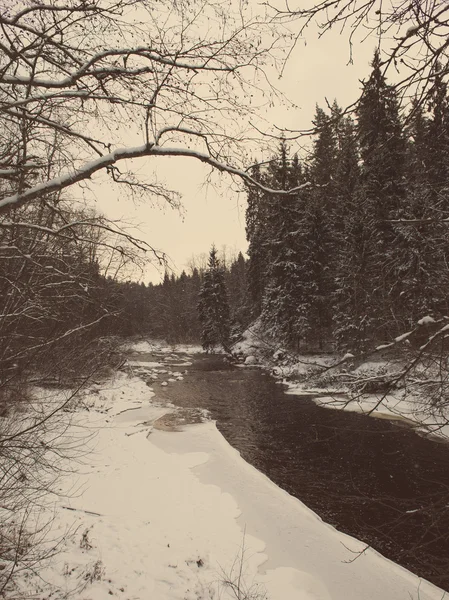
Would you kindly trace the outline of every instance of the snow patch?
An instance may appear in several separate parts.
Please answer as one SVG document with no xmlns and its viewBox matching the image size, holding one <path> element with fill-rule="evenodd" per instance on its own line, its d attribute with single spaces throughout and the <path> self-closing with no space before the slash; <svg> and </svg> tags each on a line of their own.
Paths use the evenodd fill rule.
<svg viewBox="0 0 449 600">
<path fill-rule="evenodd" d="M 424 325 L 431 324 L 436 322 L 434 318 L 430 316 L 425 316 L 418 321 L 418 325 Z"/>
<path fill-rule="evenodd" d="M 246 357 L 244 363 L 246 365 L 254 365 L 258 364 L 257 358 L 255 356 L 251 355 L 250 355 Z"/>
</svg>

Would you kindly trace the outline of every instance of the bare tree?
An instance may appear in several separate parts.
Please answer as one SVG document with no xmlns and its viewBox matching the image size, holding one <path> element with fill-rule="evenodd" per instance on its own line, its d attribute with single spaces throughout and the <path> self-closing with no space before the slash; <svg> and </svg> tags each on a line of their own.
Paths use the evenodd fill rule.
<svg viewBox="0 0 449 600">
<path fill-rule="evenodd" d="M 234 12 L 217 1 L 178 2 L 141 0 L 98 0 L 89 3 L 83 0 L 68 0 L 62 4 L 53 0 L 37 4 L 24 0 L 10 3 L 10 7 L 0 15 L 2 57 L 0 61 L 0 129 L 8 132 L 15 143 L 0 148 L 0 177 L 4 183 L 0 203 L 0 211 L 33 201 L 45 194 L 57 192 L 74 184 L 87 181 L 98 171 L 106 171 L 112 181 L 125 186 L 135 194 L 149 194 L 175 204 L 177 198 L 155 182 L 139 179 L 127 166 L 129 160 L 140 157 L 177 156 L 191 157 L 251 182 L 251 177 L 242 168 L 242 145 L 251 134 L 236 123 L 247 123 L 257 96 L 267 103 L 257 86 L 265 79 L 264 68 L 275 61 L 285 41 L 261 14 L 253 14 L 250 6 L 240 3 Z M 55 134 L 60 139 L 55 151 Z M 129 132 L 131 122 L 136 130 Z M 34 135 L 26 135 L 32 127 Z"/>
<path fill-rule="evenodd" d="M 40 497 L 51 490 L 57 462 L 50 459 L 60 451 L 47 430 L 53 416 L 64 409 L 65 402 L 34 416 L 27 402 L 23 418 L 11 429 L 20 393 L 28 399 L 26 383 L 32 375 L 41 376 L 45 366 L 54 370 L 56 354 L 70 360 L 89 344 L 89 332 L 96 332 L 114 309 L 101 299 L 102 272 L 114 273 L 124 262 L 136 260 L 136 253 L 151 249 L 115 225 L 85 209 L 79 210 L 62 191 L 80 183 L 84 189 L 99 170 L 132 194 L 178 205 L 177 196 L 150 179 L 135 176 L 129 161 L 138 157 L 187 156 L 252 182 L 244 167 L 245 146 L 251 135 L 246 127 L 258 95 L 260 102 L 269 102 L 258 89 L 266 66 L 274 62 L 284 42 L 262 14 L 253 13 L 250 6 L 237 2 L 234 11 L 219 1 L 83 0 L 45 0 L 39 4 L 28 0 L 7 0 L 0 14 L 0 302 L 0 396 L 6 420 L 0 424 L 0 493 L 10 514 L 24 515 L 19 528 L 12 522 L 10 540 L 0 545 L 0 557 L 9 565 L 0 592 L 4 590 L 28 549 L 31 530 L 26 516 Z M 36 485 L 36 477 L 48 472 L 43 485 Z M 4 528 L 2 541 L 10 534 Z M 32 452 L 37 445 L 43 452 Z"/>
<path fill-rule="evenodd" d="M 296 31 L 296 40 L 305 35 L 308 27 L 318 26 L 321 37 L 333 28 L 347 33 L 349 44 L 349 60 L 352 62 L 356 44 L 367 39 L 375 40 L 382 52 L 382 65 L 384 74 L 391 71 L 391 78 L 402 95 L 409 98 L 417 96 L 419 105 L 429 98 L 432 90 L 434 79 L 438 74 L 445 76 L 449 71 L 449 7 L 446 1 L 440 0 L 425 2 L 418 0 L 400 0 L 396 2 L 384 2 L 380 0 L 322 0 L 294 4 L 287 2 L 280 4 L 266 3 L 273 12 L 275 21 L 293 26 Z"/>
</svg>

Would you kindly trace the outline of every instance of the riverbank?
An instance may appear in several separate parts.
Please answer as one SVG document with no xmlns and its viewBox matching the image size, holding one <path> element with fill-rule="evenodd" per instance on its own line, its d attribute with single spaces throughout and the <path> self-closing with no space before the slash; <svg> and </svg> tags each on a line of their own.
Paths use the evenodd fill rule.
<svg viewBox="0 0 449 600">
<path fill-rule="evenodd" d="M 408 367 L 406 360 L 388 349 L 376 353 L 364 360 L 358 360 L 351 354 L 328 353 L 301 355 L 286 351 L 265 336 L 260 323 L 256 321 L 244 333 L 241 341 L 234 345 L 233 352 L 245 366 L 256 366 L 266 369 L 281 383 L 287 387 L 286 393 L 297 396 L 306 396 L 322 407 L 337 410 L 345 410 L 402 423 L 414 429 L 417 433 L 438 441 L 449 441 L 449 402 L 437 403 L 432 401 L 430 384 L 438 385 L 439 381 L 444 382 L 436 364 L 432 382 L 423 368 L 414 378 L 408 378 L 408 384 L 404 386 L 404 380 L 400 379 L 391 389 L 386 386 L 386 382 L 393 380 Z"/>
<path fill-rule="evenodd" d="M 16 596 L 60 599 L 72 596 L 81 600 L 117 597 L 132 600 L 151 597 L 157 600 L 210 600 L 231 598 L 238 581 L 252 592 L 247 599 L 260 600 L 266 594 L 270 600 L 320 600 L 407 599 L 434 600 L 443 598 L 442 591 L 381 556 L 358 541 L 337 531 L 247 463 L 228 444 L 210 420 L 192 425 L 188 412 L 177 418 L 175 406 L 160 401 L 154 383 L 183 387 L 188 355 L 173 354 L 172 348 L 159 348 L 166 356 L 159 362 L 151 362 L 146 354 L 151 348 L 143 342 L 126 370 L 105 383 L 93 385 L 84 393 L 71 426 L 86 433 L 84 458 L 77 474 L 67 478 L 64 489 L 49 509 L 54 516 L 49 538 L 60 539 L 59 552 L 45 565 L 38 578 L 29 573 L 20 580 Z M 156 429 L 162 417 L 169 414 L 176 428 Z"/>
</svg>

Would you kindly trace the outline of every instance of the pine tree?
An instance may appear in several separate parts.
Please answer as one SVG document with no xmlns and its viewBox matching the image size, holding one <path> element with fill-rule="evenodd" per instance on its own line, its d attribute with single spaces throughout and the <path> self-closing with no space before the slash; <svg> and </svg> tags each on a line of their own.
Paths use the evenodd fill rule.
<svg viewBox="0 0 449 600">
<path fill-rule="evenodd" d="M 405 156 L 406 150 L 405 138 L 399 112 L 399 105 L 396 89 L 392 86 L 388 85 L 381 71 L 380 53 L 376 50 L 372 64 L 373 69 L 370 77 L 364 86 L 357 110 L 358 122 L 358 129 L 361 157 L 363 161 L 362 177 L 365 191 L 372 204 L 378 227 L 383 228 L 385 233 L 392 230 L 387 221 L 400 215 L 404 193 Z"/>
<path fill-rule="evenodd" d="M 422 224 L 412 222 L 409 226 L 406 222 L 403 226 L 403 235 L 408 237 L 409 261 L 409 268 L 403 283 L 404 290 L 403 300 L 407 307 L 407 319 L 411 325 L 416 323 L 422 316 L 435 313 L 434 301 L 438 293 L 433 284 L 438 278 L 437 273 L 441 265 L 441 252 L 438 253 L 438 247 L 436 234 L 439 227 L 434 223 Z M 433 214 L 432 205 L 434 201 L 432 191 L 429 183 L 427 163 L 429 154 L 428 142 L 429 120 L 418 103 L 414 103 L 408 129 L 407 166 L 407 177 L 408 187 L 406 211 L 405 218 L 411 220 L 430 219 Z"/>
<path fill-rule="evenodd" d="M 402 227 L 393 225 L 391 221 L 403 217 L 405 193 L 405 166 L 406 144 L 399 112 L 399 104 L 395 88 L 387 84 L 381 70 L 380 56 L 377 50 L 372 63 L 373 70 L 370 77 L 366 83 L 357 109 L 360 150 L 362 161 L 361 185 L 357 195 L 357 202 L 364 205 L 359 208 L 360 215 L 364 222 L 359 227 L 363 228 L 363 238 L 365 253 L 363 264 L 367 274 L 365 292 L 367 298 L 360 303 L 361 307 L 370 306 L 369 314 L 360 314 L 358 318 L 366 336 L 372 339 L 384 339 L 403 331 L 403 280 L 409 268 L 407 240 Z"/>
<path fill-rule="evenodd" d="M 184 310 L 186 314 L 187 330 L 188 331 L 187 335 L 190 342 L 198 342 L 201 337 L 201 327 L 198 316 L 197 303 L 198 305 L 198 298 L 201 287 L 201 278 L 198 269 L 194 268 L 190 276 L 188 276 L 185 287 L 185 297 Z"/>
<path fill-rule="evenodd" d="M 431 194 L 432 210 L 436 211 L 435 216 L 449 218 L 449 163 L 448 159 L 449 153 L 449 101 L 447 93 L 447 85 L 443 78 L 441 66 L 437 65 L 433 86 L 431 92 L 429 108 L 430 114 L 426 122 L 424 156 L 425 171 Z"/>
<path fill-rule="evenodd" d="M 287 345 L 297 347 L 304 336 L 304 328 L 301 310 L 304 310 L 302 272 L 303 258 L 301 254 L 302 246 L 298 241 L 300 222 L 301 197 L 298 193 L 281 197 L 272 194 L 266 198 L 267 207 L 266 212 L 269 225 L 266 229 L 266 236 L 263 243 L 266 249 L 266 283 L 263 299 L 262 320 L 268 332 Z M 282 189 L 289 189 L 299 186 L 303 181 L 302 169 L 297 156 L 289 160 L 287 144 L 283 140 L 280 145 L 278 157 L 271 161 L 267 175 L 270 186 Z"/>
<path fill-rule="evenodd" d="M 342 118 L 336 124 L 336 133 L 338 148 L 337 161 L 334 179 L 335 201 L 331 214 L 334 243 L 332 255 L 332 270 L 334 277 L 334 289 L 332 301 L 333 309 L 333 338 L 337 347 L 356 347 L 364 337 L 369 313 L 367 306 L 368 299 L 363 292 L 366 283 L 366 264 L 370 248 L 368 242 L 370 238 L 369 228 L 358 188 L 360 177 L 358 146 L 354 123 L 350 117 Z"/>
<path fill-rule="evenodd" d="M 198 308 L 200 321 L 202 326 L 202 346 L 207 351 L 211 350 L 215 345 L 221 344 L 227 352 L 230 348 L 230 313 L 226 287 L 224 271 L 217 256 L 217 250 L 213 244 L 209 256 L 208 267 L 204 275 L 203 284 L 200 291 Z"/>
<path fill-rule="evenodd" d="M 269 330 L 290 347 L 301 348 L 323 348 L 330 334 L 331 314 L 330 300 L 333 287 L 333 279 L 331 269 L 331 247 L 330 212 L 333 201 L 333 174 L 336 158 L 336 142 L 331 120 L 318 106 L 315 123 L 318 133 L 307 173 L 304 172 L 296 156 L 290 162 L 285 143 L 281 144 L 278 159 L 272 163 L 270 186 L 282 186 L 286 189 L 298 186 L 307 180 L 312 182 L 311 189 L 304 188 L 300 193 L 283 198 L 271 204 L 269 249 L 269 274 L 264 301 L 263 320 Z"/>
<path fill-rule="evenodd" d="M 304 258 L 309 264 L 310 278 L 309 282 L 310 288 L 308 303 L 310 307 L 308 319 L 310 328 L 313 333 L 313 342 L 322 350 L 331 333 L 332 315 L 331 301 L 334 290 L 334 280 L 335 232 L 332 218 L 335 212 L 336 197 L 335 180 L 338 147 L 335 123 L 338 123 L 338 114 L 333 114 L 329 117 L 322 109 L 317 106 L 314 123 L 317 133 L 310 162 L 310 175 L 312 186 L 305 212 L 305 223 L 308 229 L 308 247 L 304 253 Z"/>
<path fill-rule="evenodd" d="M 431 314 L 435 316 L 447 315 L 449 282 L 448 261 L 449 232 L 446 224 L 440 221 L 449 215 L 449 191 L 448 186 L 449 164 L 447 158 L 449 150 L 449 105 L 447 95 L 447 87 L 438 71 L 435 77 L 428 114 L 415 102 L 412 108 L 409 131 L 410 139 L 408 147 L 408 190 L 407 217 L 413 221 L 410 225 L 405 223 L 402 227 L 409 240 L 410 268 L 407 278 L 404 282 L 405 291 L 404 295 L 408 308 L 408 321 L 414 324 L 422 315 Z"/>
<path fill-rule="evenodd" d="M 427 238 L 433 247 L 435 267 L 432 271 L 429 283 L 432 290 L 432 301 L 434 313 L 438 315 L 449 314 L 449 225 L 441 221 L 449 218 L 449 101 L 447 89 L 447 84 L 443 79 L 443 70 L 439 64 L 436 67 L 435 79 L 431 97 L 429 118 L 427 122 L 425 164 L 427 173 L 429 193 L 427 216 L 434 220 L 433 226 L 428 227 Z"/>
<path fill-rule="evenodd" d="M 262 302 L 264 294 L 266 282 L 267 250 L 265 243 L 268 229 L 267 220 L 266 199 L 263 193 L 259 188 L 251 187 L 247 193 L 246 226 L 246 236 L 249 244 L 248 249 L 248 253 L 249 259 L 247 271 L 247 303 L 250 308 L 251 317 L 255 318 L 259 316 L 262 310 Z M 259 167 L 257 166 L 253 168 L 251 175 L 257 181 L 262 182 L 263 179 Z"/>
<path fill-rule="evenodd" d="M 247 262 L 240 251 L 236 260 L 231 265 L 227 275 L 227 287 L 229 298 L 229 302 L 232 320 L 240 332 L 244 330 L 248 325 L 250 321 L 250 312 L 247 301 Z"/>
</svg>

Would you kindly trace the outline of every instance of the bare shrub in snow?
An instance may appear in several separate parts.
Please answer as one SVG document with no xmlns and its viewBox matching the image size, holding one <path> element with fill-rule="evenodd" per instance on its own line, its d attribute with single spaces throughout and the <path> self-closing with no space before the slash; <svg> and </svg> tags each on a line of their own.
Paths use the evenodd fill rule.
<svg viewBox="0 0 449 600">
<path fill-rule="evenodd" d="M 69 434 L 70 415 L 63 412 L 63 406 L 72 400 L 74 393 L 70 393 L 61 398 L 60 394 L 39 398 L 26 397 L 25 389 L 21 389 L 22 401 L 19 405 L 9 401 L 4 415 L 0 421 L 0 491 L 1 495 L 0 554 L 0 593 L 14 590 L 14 577 L 18 572 L 34 572 L 44 560 L 50 558 L 57 550 L 66 532 L 54 539 L 50 533 L 53 518 L 52 503 L 61 486 L 63 478 L 68 472 L 67 461 L 63 463 L 63 458 L 67 458 L 74 465 L 82 459 L 89 434 L 79 429 L 76 434 L 72 428 Z"/>
<path fill-rule="evenodd" d="M 247 565 L 247 549 L 245 545 L 245 534 L 241 546 L 232 564 L 228 569 L 221 569 L 220 578 L 218 585 L 218 595 L 219 599 L 230 598 L 237 600 L 268 600 L 268 596 L 262 584 L 248 580 Z"/>
</svg>

